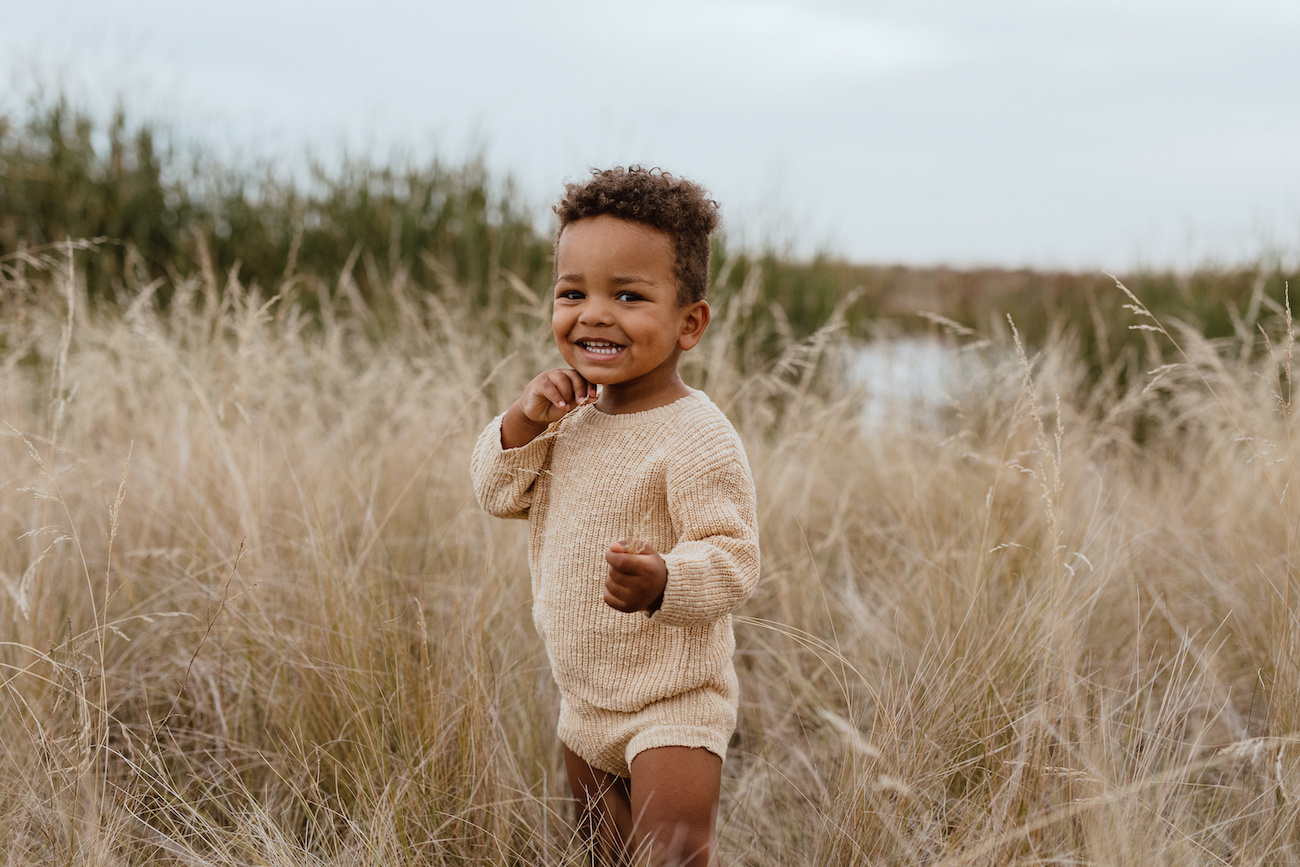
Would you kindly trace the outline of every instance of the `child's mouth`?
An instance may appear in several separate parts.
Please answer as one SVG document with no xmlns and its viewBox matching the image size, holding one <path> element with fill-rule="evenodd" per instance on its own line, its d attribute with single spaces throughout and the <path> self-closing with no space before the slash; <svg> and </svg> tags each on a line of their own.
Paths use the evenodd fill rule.
<svg viewBox="0 0 1300 867">
<path fill-rule="evenodd" d="M 578 346 L 586 352 L 598 355 L 609 356 L 613 356 L 619 353 L 624 347 L 621 345 L 606 341 L 592 340 L 577 341 Z"/>
</svg>

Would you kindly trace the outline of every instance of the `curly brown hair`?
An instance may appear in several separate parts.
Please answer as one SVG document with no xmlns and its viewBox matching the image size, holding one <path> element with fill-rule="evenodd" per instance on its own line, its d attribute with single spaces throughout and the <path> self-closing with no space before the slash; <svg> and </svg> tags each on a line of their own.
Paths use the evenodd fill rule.
<svg viewBox="0 0 1300 867">
<path fill-rule="evenodd" d="M 683 305 L 705 299 L 709 278 L 710 235 L 720 223 L 719 206 L 701 186 L 658 169 L 634 166 L 592 170 L 592 178 L 586 182 L 566 184 L 564 195 L 553 209 L 559 218 L 556 245 L 565 227 L 584 218 L 607 215 L 643 224 L 664 232 L 671 238 L 675 251 L 674 272 L 678 282 L 678 304 Z"/>
</svg>

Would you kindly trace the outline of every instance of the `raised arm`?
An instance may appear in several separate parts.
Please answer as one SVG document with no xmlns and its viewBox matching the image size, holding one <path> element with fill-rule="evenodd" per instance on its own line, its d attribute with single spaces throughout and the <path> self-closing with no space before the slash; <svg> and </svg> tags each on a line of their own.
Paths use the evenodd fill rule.
<svg viewBox="0 0 1300 867">
<path fill-rule="evenodd" d="M 495 517 L 526 518 L 532 501 L 533 486 L 549 452 L 549 437 L 542 436 L 551 425 L 579 406 L 596 399 L 596 388 L 572 369 L 552 369 L 538 375 L 527 385 L 519 398 L 479 435 L 471 460 L 471 475 L 476 496 L 484 509 Z"/>
<path fill-rule="evenodd" d="M 476 496 L 483 509 L 496 517 L 509 518 L 526 518 L 531 505 L 534 485 L 549 453 L 551 438 L 547 436 L 534 437 L 526 446 L 507 450 L 502 448 L 502 423 L 505 416 L 498 416 L 479 434 L 470 462 L 471 479 Z"/>
</svg>

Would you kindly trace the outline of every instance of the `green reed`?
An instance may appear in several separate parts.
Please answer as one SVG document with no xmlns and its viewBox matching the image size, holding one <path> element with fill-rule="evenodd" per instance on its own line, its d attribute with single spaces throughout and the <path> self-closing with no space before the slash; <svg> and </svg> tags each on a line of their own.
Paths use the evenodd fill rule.
<svg viewBox="0 0 1300 867">
<path fill-rule="evenodd" d="M 544 203 L 526 202 L 508 177 L 495 177 L 478 158 L 454 164 L 434 158 L 378 162 L 370 159 L 305 157 L 302 166 L 235 163 L 179 141 L 162 124 L 133 121 L 121 108 L 104 124 L 63 97 L 31 101 L 23 111 L 0 117 L 0 268 L 21 267 L 19 253 L 50 249 L 68 239 L 97 241 L 104 254 L 87 258 L 82 275 L 91 301 L 132 297 L 144 285 L 166 304 L 186 277 L 202 273 L 206 284 L 256 286 L 319 314 L 323 299 L 353 295 L 374 311 L 392 307 L 384 296 L 397 284 L 410 295 L 467 298 L 498 320 L 498 331 L 547 292 L 551 274 L 551 229 Z M 800 260 L 770 250 L 738 250 L 723 238 L 714 247 L 715 298 L 721 303 L 740 290 L 752 272 L 759 277 L 743 334 L 782 333 L 797 339 L 814 333 L 837 310 L 854 336 L 921 332 L 934 327 L 924 312 L 1005 337 L 1008 312 L 1026 344 L 1037 347 L 1064 336 L 1077 346 L 1094 379 L 1125 378 L 1169 360 L 1166 346 L 1126 327 L 1125 299 L 1108 274 L 854 264 L 824 254 Z M 1210 264 L 1187 273 L 1151 270 L 1119 275 L 1158 316 L 1190 325 L 1209 339 L 1252 336 L 1252 322 L 1280 310 L 1297 273 L 1277 260 L 1231 266 Z"/>
</svg>

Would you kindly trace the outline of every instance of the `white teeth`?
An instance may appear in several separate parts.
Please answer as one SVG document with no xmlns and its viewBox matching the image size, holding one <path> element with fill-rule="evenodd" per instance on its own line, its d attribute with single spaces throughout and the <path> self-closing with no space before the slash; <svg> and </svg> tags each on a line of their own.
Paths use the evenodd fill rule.
<svg viewBox="0 0 1300 867">
<path fill-rule="evenodd" d="M 619 351 L 620 347 L 618 345 L 602 342 L 583 342 L 581 345 L 588 351 L 600 354 L 606 354 L 610 355 L 615 354 Z"/>
</svg>

